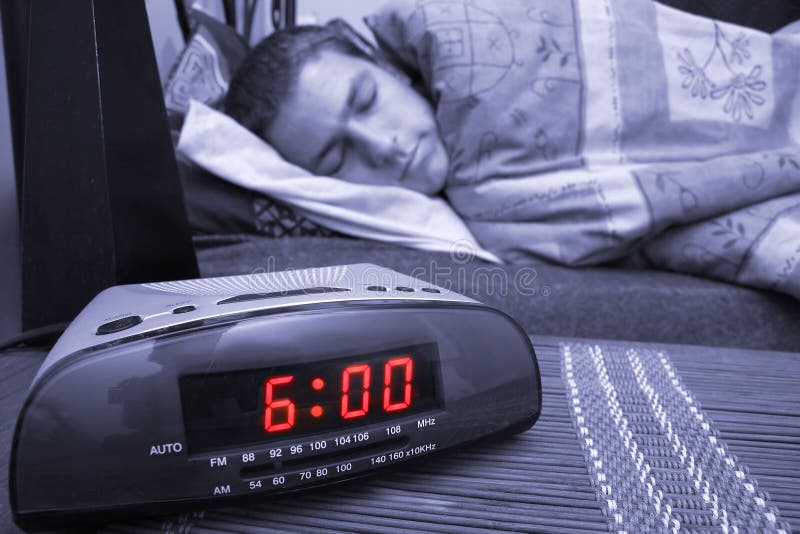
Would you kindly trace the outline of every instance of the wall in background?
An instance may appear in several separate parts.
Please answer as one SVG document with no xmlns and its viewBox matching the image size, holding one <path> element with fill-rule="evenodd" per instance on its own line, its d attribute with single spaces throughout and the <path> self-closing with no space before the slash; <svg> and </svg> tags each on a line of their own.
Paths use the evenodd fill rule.
<svg viewBox="0 0 800 534">
<path fill-rule="evenodd" d="M 345 20 L 358 31 L 366 36 L 371 38 L 371 34 L 363 21 L 363 17 L 370 14 L 383 5 L 386 1 L 364 0 L 348 0 L 344 2 L 334 2 L 330 0 L 297 0 L 298 23 L 324 23 L 333 18 L 339 17 Z"/>
<path fill-rule="evenodd" d="M 174 2 L 165 0 L 145 0 L 160 76 L 164 81 L 177 56 L 184 47 L 183 38 L 177 20 Z M 369 38 L 370 32 L 362 20 L 364 16 L 372 12 L 380 3 L 373 0 L 349 0 L 345 2 L 334 2 L 330 0 L 297 0 L 297 19 L 300 24 L 324 23 L 333 18 L 337 17 L 345 19 L 355 28 Z M 271 17 L 269 12 L 270 0 L 259 0 L 252 29 L 251 44 L 255 44 L 268 33 L 272 31 Z M 221 0 L 197 0 L 190 4 L 224 21 Z M 238 20 L 242 20 L 243 1 L 239 0 L 237 4 Z"/>
<path fill-rule="evenodd" d="M 20 332 L 21 302 L 21 276 L 17 198 L 12 148 L 4 54 L 0 51 L 0 340 Z M 0 43 L 2 38 L 2 32 L 0 28 Z"/>
<path fill-rule="evenodd" d="M 176 58 L 184 46 L 183 39 L 177 19 L 174 2 L 162 0 L 145 0 L 149 24 L 161 80 L 164 80 Z"/>
</svg>

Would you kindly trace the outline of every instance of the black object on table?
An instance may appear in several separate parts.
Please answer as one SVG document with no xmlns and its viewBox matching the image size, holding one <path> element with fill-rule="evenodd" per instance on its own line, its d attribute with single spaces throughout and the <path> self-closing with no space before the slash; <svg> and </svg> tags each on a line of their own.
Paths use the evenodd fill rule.
<svg viewBox="0 0 800 534">
<path fill-rule="evenodd" d="M 16 78 L 9 80 L 13 99 L 15 153 L 24 160 L 22 170 L 23 330 L 71 320 L 98 291 L 115 284 L 194 278 L 198 273 L 177 172 L 144 1 L 122 2 L 111 0 L 82 0 L 70 2 L 34 2 L 3 0 L 4 15 L 28 17 L 27 36 L 23 30 L 10 35 L 11 76 L 26 76 L 25 86 Z M 19 100 L 25 108 L 24 131 L 20 136 Z M 5 19 L 4 27 L 25 22 Z"/>
</svg>

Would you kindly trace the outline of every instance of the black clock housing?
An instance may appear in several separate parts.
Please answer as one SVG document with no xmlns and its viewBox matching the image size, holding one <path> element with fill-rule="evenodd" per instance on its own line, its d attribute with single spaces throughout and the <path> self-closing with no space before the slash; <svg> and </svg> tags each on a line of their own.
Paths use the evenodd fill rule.
<svg viewBox="0 0 800 534">
<path fill-rule="evenodd" d="M 344 480 L 500 432 L 521 431 L 535 423 L 541 411 L 541 383 L 534 350 L 527 335 L 506 314 L 477 303 L 425 299 L 381 299 L 317 302 L 241 310 L 192 320 L 180 313 L 181 324 L 131 332 L 106 341 L 92 331 L 99 343 L 62 355 L 37 376 L 18 420 L 13 446 L 10 479 L 11 506 L 18 525 L 32 529 L 61 526 L 71 521 L 92 521 L 232 503 Z"/>
</svg>

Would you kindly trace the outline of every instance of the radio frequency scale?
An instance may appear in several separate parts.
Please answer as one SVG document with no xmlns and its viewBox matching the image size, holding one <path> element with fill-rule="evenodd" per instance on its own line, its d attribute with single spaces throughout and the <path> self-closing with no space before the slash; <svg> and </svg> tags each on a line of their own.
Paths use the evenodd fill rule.
<svg viewBox="0 0 800 534">
<path fill-rule="evenodd" d="M 11 460 L 10 491 L 14 518 L 24 529 L 137 514 L 165 513 L 196 506 L 230 505 L 248 497 L 255 498 L 344 480 L 496 433 L 527 430 L 538 418 L 541 405 L 540 377 L 532 344 L 520 327 L 505 314 L 451 291 L 372 264 L 362 264 L 264 274 L 113 287 L 99 294 L 73 322 L 49 354 L 35 378 L 17 423 Z"/>
</svg>

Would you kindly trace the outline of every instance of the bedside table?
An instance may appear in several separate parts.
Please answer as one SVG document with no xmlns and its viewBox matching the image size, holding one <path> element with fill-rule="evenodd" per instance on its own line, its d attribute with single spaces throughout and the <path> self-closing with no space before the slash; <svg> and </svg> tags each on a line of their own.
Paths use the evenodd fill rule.
<svg viewBox="0 0 800 534">
<path fill-rule="evenodd" d="M 277 529 L 327 532 L 341 530 L 469 532 L 478 530 L 517 531 L 605 531 L 624 525 L 639 530 L 664 526 L 711 526 L 742 519 L 740 514 L 756 517 L 755 529 L 787 527 L 800 530 L 800 356 L 794 353 L 632 342 L 533 336 L 542 376 L 543 413 L 533 429 L 513 437 L 483 441 L 364 479 L 294 496 L 281 497 L 248 507 L 211 510 L 117 525 L 129 532 L 179 531 L 192 526 L 195 531 Z M 0 531 L 14 530 L 7 504 L 7 464 L 16 416 L 31 381 L 46 353 L 35 349 L 0 352 L 0 501 Z"/>
</svg>

